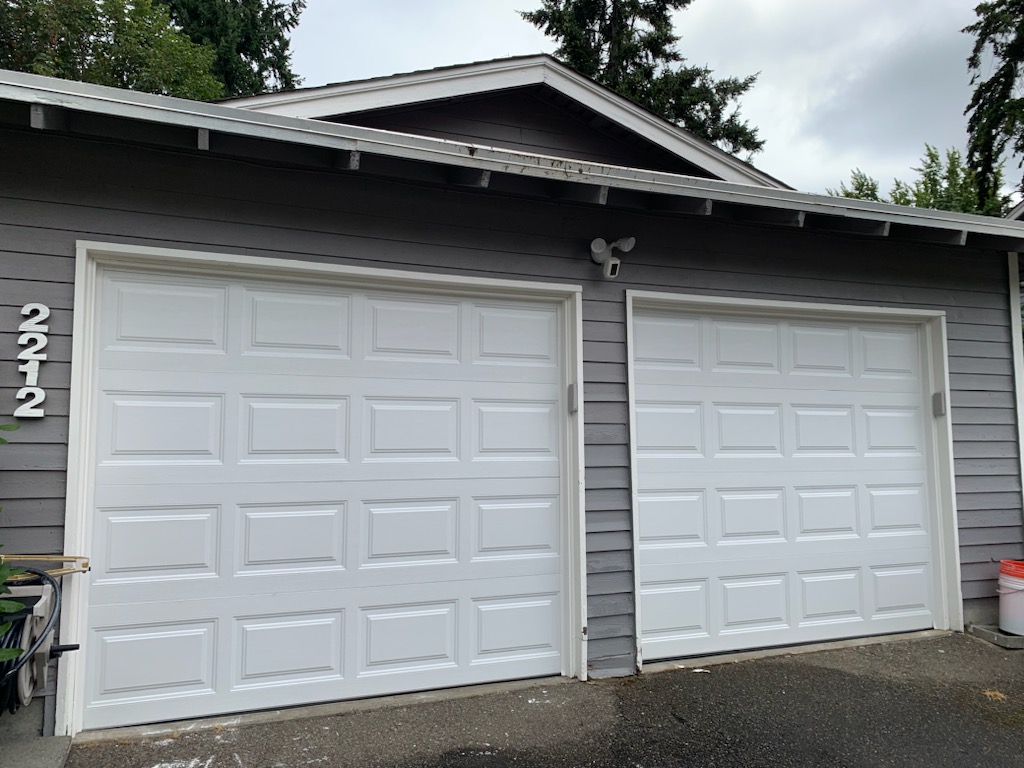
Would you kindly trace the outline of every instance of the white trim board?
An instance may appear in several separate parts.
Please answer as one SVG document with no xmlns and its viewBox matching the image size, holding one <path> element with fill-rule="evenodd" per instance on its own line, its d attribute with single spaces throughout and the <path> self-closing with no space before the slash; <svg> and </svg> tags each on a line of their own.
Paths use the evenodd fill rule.
<svg viewBox="0 0 1024 768">
<path fill-rule="evenodd" d="M 83 241 L 78 241 L 77 250 L 71 374 L 72 402 L 70 414 L 67 500 L 65 519 L 65 551 L 90 551 L 93 445 L 96 430 L 94 400 L 97 349 L 98 281 L 103 267 L 127 267 L 236 278 L 282 278 L 370 287 L 415 289 L 421 293 L 441 292 L 500 298 L 537 298 L 560 299 L 564 318 L 563 386 L 582 390 L 582 288 L 576 285 L 462 277 L 342 266 L 228 254 Z M 563 415 L 562 443 L 565 453 L 565 476 L 561 487 L 566 509 L 564 520 L 565 563 L 563 588 L 568 609 L 563 619 L 563 675 L 586 679 L 586 583 L 583 478 L 583 403 L 575 411 Z M 60 659 L 57 686 L 56 734 L 72 736 L 82 730 L 85 666 L 82 654 L 67 654 Z M 88 584 L 82 577 L 66 579 L 61 632 L 67 642 L 82 642 L 88 607 Z"/>
<path fill-rule="evenodd" d="M 1016 421 L 1019 447 L 1024 439 L 1024 378 L 1024 331 L 1022 327 L 1020 272 L 1019 265 L 1019 254 L 1015 252 L 1008 252 L 1009 310 L 1012 347 Z M 1024 452 L 1020 452 L 1021 476 L 1024 479 Z M 1021 500 L 1024 501 L 1024 493 Z"/>
<path fill-rule="evenodd" d="M 932 520 L 935 536 L 932 546 L 935 566 L 933 577 L 935 630 L 963 630 L 963 608 L 954 479 L 952 425 L 945 318 L 942 311 L 751 299 L 626 290 L 628 411 L 630 415 L 630 467 L 633 544 L 635 554 L 639 545 L 638 473 L 636 451 L 636 378 L 633 359 L 635 309 L 683 310 L 713 314 L 753 317 L 787 317 L 809 319 L 916 323 L 921 327 L 926 364 L 923 372 L 928 393 L 942 393 L 946 404 L 945 412 L 932 418 L 925 428 L 929 444 L 929 474 L 935 506 Z M 639 567 L 634 567 L 634 580 L 637 669 L 643 669 Z"/>
<path fill-rule="evenodd" d="M 778 189 L 790 189 L 786 185 L 732 155 L 649 112 L 546 55 L 497 60 L 298 90 L 259 95 L 222 102 L 226 105 L 268 114 L 313 119 L 322 119 L 354 113 L 483 94 L 536 85 L 545 85 L 611 121 L 724 180 Z"/>
</svg>

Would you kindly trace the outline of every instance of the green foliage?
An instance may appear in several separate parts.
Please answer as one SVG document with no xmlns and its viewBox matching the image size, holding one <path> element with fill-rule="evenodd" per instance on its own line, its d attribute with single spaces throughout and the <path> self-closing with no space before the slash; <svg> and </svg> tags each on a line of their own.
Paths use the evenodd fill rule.
<svg viewBox="0 0 1024 768">
<path fill-rule="evenodd" d="M 983 207 L 985 198 L 999 192 L 997 172 L 1007 146 L 1015 153 L 1024 153 L 1024 98 L 1020 95 L 1024 81 L 1024 0 L 995 0 L 980 3 L 974 8 L 978 21 L 962 30 L 975 36 L 974 46 L 967 62 L 974 91 L 965 113 L 969 115 L 968 124 L 968 161 L 977 174 L 978 206 Z"/>
<path fill-rule="evenodd" d="M 1010 208 L 1010 198 L 1000 192 L 1002 184 L 1002 168 L 997 166 L 992 176 L 992 191 L 985 195 L 979 194 L 978 174 L 966 165 L 960 151 L 947 148 L 944 158 L 935 147 L 926 144 L 920 167 L 911 168 L 919 175 L 911 184 L 895 179 L 887 200 L 879 194 L 879 182 L 859 169 L 853 169 L 849 186 L 841 182 L 838 190 L 827 189 L 829 195 L 916 207 L 993 216 L 1004 216 Z"/>
<path fill-rule="evenodd" d="M 6 581 L 12 576 L 20 572 L 5 562 L 0 561 L 0 595 L 9 594 L 11 590 L 6 585 Z M 16 601 L 0 599 L 0 615 L 5 614 L 16 613 L 24 608 L 23 604 Z M 21 649 L 0 649 L 0 662 L 7 661 L 18 658 L 21 654 Z M 21 424 L 0 424 L 0 431 L 12 431 L 19 428 Z M 0 623 L 0 636 L 4 635 L 11 627 L 11 622 Z M 8 444 L 6 439 L 0 438 L 0 444 Z"/>
<path fill-rule="evenodd" d="M 211 48 L 196 44 L 174 27 L 166 9 L 147 0 L 0 0 L 0 68 L 9 69 L 129 89 L 202 100 L 217 98 L 222 94 L 222 85 L 211 72 L 215 56 Z"/>
<path fill-rule="evenodd" d="M 216 54 L 211 72 L 224 84 L 224 96 L 240 96 L 295 88 L 301 81 L 292 70 L 288 33 L 296 27 L 307 0 L 154 0 L 169 11 L 171 19 L 195 43 L 209 46 Z"/>
<path fill-rule="evenodd" d="M 559 43 L 554 55 L 580 73 L 598 82 L 652 112 L 733 153 L 759 151 L 765 143 L 758 136 L 757 129 L 740 119 L 737 101 L 754 83 L 757 77 L 715 79 L 708 67 L 688 66 L 676 47 L 679 37 L 673 33 L 671 12 L 688 7 L 693 0 L 543 0 L 540 8 L 520 15 Z"/>
</svg>

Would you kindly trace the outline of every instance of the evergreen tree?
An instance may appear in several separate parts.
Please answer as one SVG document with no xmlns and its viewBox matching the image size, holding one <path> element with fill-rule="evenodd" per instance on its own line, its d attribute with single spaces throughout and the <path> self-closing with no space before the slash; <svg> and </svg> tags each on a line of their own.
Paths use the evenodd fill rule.
<svg viewBox="0 0 1024 768">
<path fill-rule="evenodd" d="M 879 182 L 859 169 L 852 170 L 850 186 L 841 181 L 838 190 L 828 189 L 828 195 L 924 208 L 994 216 L 1005 216 L 1009 209 L 1010 199 L 999 191 L 1002 185 L 1002 168 L 997 165 L 992 176 L 992 192 L 979 198 L 978 174 L 966 165 L 960 151 L 947 148 L 944 159 L 936 147 L 926 144 L 920 167 L 912 168 L 919 176 L 911 185 L 895 179 L 888 198 L 879 195 Z"/>
<path fill-rule="evenodd" d="M 972 85 L 976 86 L 965 113 L 969 114 L 968 127 L 968 161 L 977 174 L 978 206 L 983 207 L 985 198 L 998 194 L 1000 181 L 997 172 L 1006 149 L 1018 154 L 1024 152 L 1024 99 L 1021 95 L 1024 79 L 1022 71 L 1024 60 L 1024 0 L 995 0 L 979 3 L 974 10 L 979 20 L 963 30 L 976 36 L 968 64 Z"/>
<path fill-rule="evenodd" d="M 223 83 L 226 96 L 241 96 L 273 91 L 292 89 L 301 82 L 292 70 L 289 32 L 296 27 L 307 0 L 155 0 L 167 8 L 172 19 L 194 43 L 210 46 L 216 52 L 212 73 Z"/>
<path fill-rule="evenodd" d="M 221 85 L 211 73 L 213 51 L 194 43 L 174 28 L 165 9 L 147 0 L 0 0 L 0 68 L 149 92 L 195 99 L 213 99 L 221 95 Z"/>
<path fill-rule="evenodd" d="M 539 9 L 520 14 L 559 43 L 555 56 L 580 73 L 598 82 L 648 110 L 735 154 L 743 151 L 754 153 L 764 147 L 756 128 L 740 119 L 737 101 L 754 83 L 757 77 L 715 79 L 708 67 L 688 66 L 676 47 L 679 38 L 673 31 L 671 12 L 688 7 L 693 0 L 543 0 Z"/>
</svg>

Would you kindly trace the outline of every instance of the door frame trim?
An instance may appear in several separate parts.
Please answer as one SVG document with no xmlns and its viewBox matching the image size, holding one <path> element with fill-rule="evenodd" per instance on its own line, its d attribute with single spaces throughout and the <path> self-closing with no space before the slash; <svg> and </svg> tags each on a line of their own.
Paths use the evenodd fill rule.
<svg viewBox="0 0 1024 768">
<path fill-rule="evenodd" d="M 360 267 L 226 253 L 79 240 L 76 244 L 76 270 L 72 319 L 71 400 L 69 419 L 69 448 L 65 518 L 65 552 L 90 552 L 92 516 L 90 509 L 96 431 L 95 396 L 100 275 L 104 267 L 157 270 L 191 276 L 212 276 L 337 283 L 358 288 L 404 289 L 425 292 L 462 293 L 484 297 L 558 300 L 562 315 L 562 374 L 563 396 L 570 385 L 583 392 L 582 286 L 568 283 L 534 282 Z M 561 490 L 566 508 L 563 513 L 563 587 L 567 609 L 562 618 L 563 675 L 586 680 L 586 581 L 583 464 L 584 460 L 583 407 L 581 396 L 578 409 L 561 413 L 561 440 L 565 470 Z M 72 736 L 82 730 L 86 673 L 83 653 L 66 654 L 59 661 L 56 697 L 56 734 Z M 63 642 L 86 642 L 88 586 L 84 578 L 65 579 L 61 632 Z"/>
<path fill-rule="evenodd" d="M 956 506 L 946 315 L 942 311 L 729 297 L 626 290 L 626 332 L 632 529 L 634 564 L 635 646 L 638 672 L 643 668 L 640 578 L 636 555 L 639 549 L 638 477 L 636 450 L 634 342 L 634 315 L 636 309 L 684 310 L 696 312 L 830 320 L 892 321 L 917 324 L 922 330 L 922 344 L 926 359 L 924 382 L 928 393 L 943 393 L 946 405 L 944 414 L 931 418 L 931 425 L 926 427 L 928 472 L 936 504 L 933 519 L 936 540 L 931 543 L 936 565 L 931 581 L 936 592 L 934 609 L 935 629 L 962 631 L 964 624 Z"/>
</svg>

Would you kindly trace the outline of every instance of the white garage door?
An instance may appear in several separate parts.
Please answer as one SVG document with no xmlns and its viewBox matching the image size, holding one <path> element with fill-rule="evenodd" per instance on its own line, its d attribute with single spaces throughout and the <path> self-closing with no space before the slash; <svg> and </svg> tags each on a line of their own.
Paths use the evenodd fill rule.
<svg viewBox="0 0 1024 768">
<path fill-rule="evenodd" d="M 929 628 L 933 626 L 932 490 L 929 481 L 921 327 L 910 324 L 791 319 L 640 309 L 634 315 L 632 350 L 637 472 L 638 566 L 643 656 L 644 660 Z"/>
<path fill-rule="evenodd" d="M 100 283 L 94 454 L 93 563 L 89 594 L 84 727 L 94 728 L 563 672 L 563 573 L 565 546 L 562 311 L 560 302 L 488 298 L 104 270 Z"/>
</svg>

